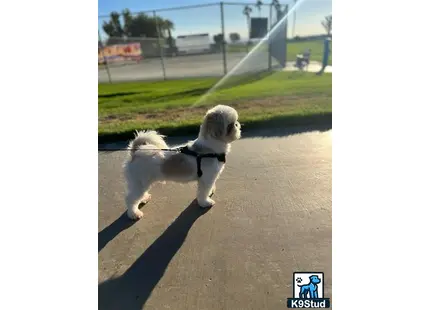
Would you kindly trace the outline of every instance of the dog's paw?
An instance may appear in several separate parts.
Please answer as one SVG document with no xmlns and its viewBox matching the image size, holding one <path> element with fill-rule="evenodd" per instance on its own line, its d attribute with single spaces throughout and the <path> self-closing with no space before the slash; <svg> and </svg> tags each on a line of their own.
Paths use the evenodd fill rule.
<svg viewBox="0 0 430 310">
<path fill-rule="evenodd" d="M 141 203 L 145 204 L 149 202 L 151 199 L 152 195 L 147 193 L 142 197 Z"/>
<path fill-rule="evenodd" d="M 198 202 L 198 203 L 201 208 L 208 208 L 212 207 L 215 203 L 215 201 L 209 198 L 204 201 Z"/>
<path fill-rule="evenodd" d="M 142 218 L 143 216 L 143 212 L 139 210 L 127 210 L 127 215 L 130 219 L 134 220 L 138 220 Z"/>
</svg>

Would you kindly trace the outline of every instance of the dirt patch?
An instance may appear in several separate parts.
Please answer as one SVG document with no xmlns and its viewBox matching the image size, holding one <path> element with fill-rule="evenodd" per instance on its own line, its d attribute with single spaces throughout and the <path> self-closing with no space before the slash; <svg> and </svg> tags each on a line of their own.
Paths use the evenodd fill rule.
<svg viewBox="0 0 430 310">
<path fill-rule="evenodd" d="M 124 115 L 118 114 L 120 115 L 111 115 L 100 117 L 99 118 L 99 123 L 106 123 L 120 121 L 126 121 L 131 119 L 133 118 L 128 115 Z"/>
</svg>

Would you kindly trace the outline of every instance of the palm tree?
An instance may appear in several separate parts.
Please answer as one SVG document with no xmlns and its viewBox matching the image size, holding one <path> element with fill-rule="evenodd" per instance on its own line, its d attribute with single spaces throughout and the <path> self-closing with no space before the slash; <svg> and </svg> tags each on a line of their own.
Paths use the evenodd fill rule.
<svg viewBox="0 0 430 310">
<path fill-rule="evenodd" d="M 275 8 L 276 17 L 276 21 L 275 25 L 279 20 L 279 18 L 280 14 L 279 16 L 280 6 L 281 6 L 278 0 L 272 0 L 272 1 L 270 5 L 270 10 L 272 10 L 272 7 Z"/>
<path fill-rule="evenodd" d="M 167 31 L 167 36 L 168 38 L 172 38 L 172 34 L 171 32 L 175 30 L 175 28 L 173 22 L 167 19 L 165 19 L 164 21 L 163 19 L 162 26 L 163 30 Z"/>
<path fill-rule="evenodd" d="M 321 23 L 324 28 L 326 31 L 328 36 L 331 36 L 332 30 L 332 15 L 330 15 L 325 17 L 325 21 L 324 19 Z"/>
<path fill-rule="evenodd" d="M 271 4 L 275 9 L 277 13 L 278 12 L 281 10 L 281 5 L 279 1 L 280 0 L 273 0 Z"/>
<path fill-rule="evenodd" d="M 246 5 L 243 10 L 243 13 L 246 17 L 248 27 L 248 31 L 250 31 L 250 15 L 252 12 L 252 8 L 248 5 Z"/>
<path fill-rule="evenodd" d="M 257 0 L 256 4 L 255 5 L 257 8 L 259 12 L 259 17 L 261 17 L 261 8 L 263 4 L 264 3 L 260 0 Z"/>
<path fill-rule="evenodd" d="M 167 19 L 166 19 L 162 21 L 162 26 L 161 26 L 164 31 L 167 31 L 167 43 L 172 50 L 174 47 L 174 41 L 172 35 L 172 31 L 176 29 L 175 28 L 173 22 Z"/>
<path fill-rule="evenodd" d="M 248 44 L 246 45 L 247 49 L 247 53 L 248 52 L 248 48 L 251 42 L 250 39 L 250 15 L 252 12 L 252 8 L 248 5 L 246 5 L 243 10 L 243 13 L 246 17 L 248 29 Z"/>
</svg>

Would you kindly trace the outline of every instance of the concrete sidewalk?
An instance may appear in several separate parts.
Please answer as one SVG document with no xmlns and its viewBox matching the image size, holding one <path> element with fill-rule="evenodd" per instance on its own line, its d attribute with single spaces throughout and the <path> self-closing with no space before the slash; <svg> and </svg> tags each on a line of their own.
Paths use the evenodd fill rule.
<svg viewBox="0 0 430 310">
<path fill-rule="evenodd" d="M 176 184 L 156 185 L 152 190 L 152 201 L 143 208 L 144 214 L 143 220 L 133 223 L 124 216 L 124 184 L 121 168 L 125 156 L 124 152 L 99 153 L 99 309 L 132 310 L 143 309 L 229 309 L 233 310 L 246 309 L 286 309 L 286 299 L 292 297 L 293 272 L 306 271 L 325 272 L 324 297 L 331 297 L 331 245 L 332 241 L 331 216 L 332 188 L 331 165 L 331 131 L 319 132 L 306 132 L 289 135 L 289 131 L 267 132 L 235 142 L 224 172 L 217 184 L 216 205 L 205 213 L 193 202 L 196 189 L 195 184 L 180 185 Z"/>
<path fill-rule="evenodd" d="M 304 69 L 302 70 L 305 72 L 311 72 L 316 73 L 320 71 L 322 67 L 322 63 L 318 61 L 310 61 L 309 65 Z M 295 62 L 288 62 L 286 67 L 282 70 L 285 71 L 301 71 L 300 69 L 295 66 Z M 324 72 L 328 73 L 332 73 L 332 67 L 333 66 L 329 65 L 325 68 Z"/>
</svg>

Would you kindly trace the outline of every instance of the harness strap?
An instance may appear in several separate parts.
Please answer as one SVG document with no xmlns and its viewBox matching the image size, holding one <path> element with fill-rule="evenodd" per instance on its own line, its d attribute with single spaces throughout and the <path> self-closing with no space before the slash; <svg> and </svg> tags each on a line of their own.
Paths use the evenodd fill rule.
<svg viewBox="0 0 430 310">
<path fill-rule="evenodd" d="M 196 158 L 197 166 L 197 173 L 198 177 L 202 177 L 201 163 L 201 159 L 204 158 L 216 158 L 221 162 L 226 162 L 226 157 L 225 153 L 219 154 L 216 153 L 200 154 L 196 152 L 191 150 L 186 146 L 182 147 L 180 147 L 176 150 L 181 153 L 192 156 Z"/>
</svg>

